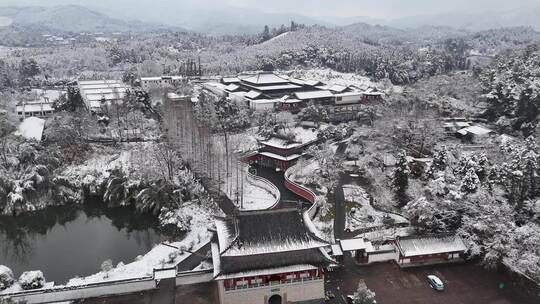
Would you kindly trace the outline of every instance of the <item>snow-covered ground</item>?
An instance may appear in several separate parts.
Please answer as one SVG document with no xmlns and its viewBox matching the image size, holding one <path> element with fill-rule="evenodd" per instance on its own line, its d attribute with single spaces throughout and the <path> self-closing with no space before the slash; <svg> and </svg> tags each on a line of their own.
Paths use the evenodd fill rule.
<svg viewBox="0 0 540 304">
<path fill-rule="evenodd" d="M 238 171 L 235 167 L 231 168 L 231 176 L 228 178 L 223 178 L 223 183 L 222 188 L 226 195 L 234 202 L 240 201 L 241 199 L 240 195 L 243 189 L 243 204 L 241 209 L 246 210 L 262 210 L 271 208 L 276 202 L 276 198 L 279 194 L 279 190 L 270 183 L 266 184 L 262 181 L 250 176 L 248 172 L 249 166 L 243 163 L 237 163 L 239 167 Z"/>
<path fill-rule="evenodd" d="M 294 182 L 304 185 L 312 183 L 314 179 L 317 179 L 316 175 L 316 171 L 320 168 L 319 163 L 315 161 L 306 161 L 301 159 L 297 165 L 291 170 L 292 174 L 288 176 Z"/>
<path fill-rule="evenodd" d="M 22 136 L 27 139 L 32 139 L 40 141 L 42 138 L 45 122 L 45 120 L 35 117 L 29 117 L 24 120 L 19 126 L 16 134 Z"/>
<path fill-rule="evenodd" d="M 100 282 L 151 276 L 154 269 L 173 267 L 192 254 L 183 250 L 186 249 L 192 252 L 197 250 L 210 241 L 212 234 L 208 229 L 213 227 L 213 217 L 210 213 L 207 208 L 194 204 L 186 207 L 192 218 L 190 229 L 183 240 L 177 242 L 157 244 L 151 251 L 144 255 L 136 258 L 133 262 L 126 264 L 121 263 L 107 273 L 102 271 L 88 277 L 71 279 L 67 284 L 69 286 Z"/>
<path fill-rule="evenodd" d="M 284 33 L 283 33 L 272 38 L 260 44 L 261 45 L 269 44 L 273 42 L 277 41 L 283 38 L 289 34 L 291 32 L 286 32 Z"/>
<path fill-rule="evenodd" d="M 362 187 L 355 185 L 344 185 L 343 188 L 346 202 L 351 202 L 355 204 L 346 215 L 346 228 L 352 231 L 365 228 L 374 227 L 378 227 L 384 225 L 385 217 L 390 221 L 392 220 L 396 223 L 408 223 L 408 220 L 402 216 L 391 213 L 382 212 L 373 208 L 369 202 L 369 196 Z"/>
<path fill-rule="evenodd" d="M 248 181 L 248 182 L 244 184 L 244 189 L 243 204 L 241 207 L 242 210 L 263 210 L 271 208 L 276 202 L 276 197 L 265 188 L 252 183 Z"/>
</svg>

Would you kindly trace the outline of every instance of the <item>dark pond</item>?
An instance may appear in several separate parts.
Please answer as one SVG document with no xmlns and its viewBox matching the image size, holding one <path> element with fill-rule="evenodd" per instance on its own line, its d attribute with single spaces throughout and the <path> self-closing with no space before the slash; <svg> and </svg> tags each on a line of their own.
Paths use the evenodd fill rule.
<svg viewBox="0 0 540 304">
<path fill-rule="evenodd" d="M 5 265 L 11 268 L 17 277 L 25 270 L 42 270 L 48 282 L 54 281 L 58 284 L 66 283 L 68 279 L 78 276 L 85 276 L 98 272 L 103 261 L 111 258 L 115 266 L 120 261 L 126 263 L 131 262 L 136 257 L 147 252 L 156 244 L 160 242 L 161 236 L 158 227 L 158 221 L 155 217 L 136 213 L 131 207 L 108 209 L 101 203 L 93 202 L 82 205 L 53 207 L 28 215 L 17 217 L 0 217 L 0 265 Z"/>
</svg>

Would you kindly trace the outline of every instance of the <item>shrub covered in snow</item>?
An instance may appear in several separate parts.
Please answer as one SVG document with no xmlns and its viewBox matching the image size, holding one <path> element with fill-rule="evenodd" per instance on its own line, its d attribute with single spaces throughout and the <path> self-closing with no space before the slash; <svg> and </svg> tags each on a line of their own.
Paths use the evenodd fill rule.
<svg viewBox="0 0 540 304">
<path fill-rule="evenodd" d="M 18 281 L 21 286 L 24 290 L 36 289 L 41 288 L 45 285 L 46 281 L 42 271 L 36 270 L 38 271 L 27 271 L 21 274 Z"/>
<path fill-rule="evenodd" d="M 11 269 L 3 265 L 0 265 L 0 290 L 6 289 L 7 288 L 11 286 L 14 282 L 15 281 L 13 273 Z"/>
<path fill-rule="evenodd" d="M 176 210 L 162 209 L 159 218 L 161 224 L 165 230 L 173 230 L 169 233 L 185 232 L 189 230 L 191 226 L 191 222 L 193 218 L 188 212 L 191 211 L 187 208 L 181 208 Z"/>
</svg>

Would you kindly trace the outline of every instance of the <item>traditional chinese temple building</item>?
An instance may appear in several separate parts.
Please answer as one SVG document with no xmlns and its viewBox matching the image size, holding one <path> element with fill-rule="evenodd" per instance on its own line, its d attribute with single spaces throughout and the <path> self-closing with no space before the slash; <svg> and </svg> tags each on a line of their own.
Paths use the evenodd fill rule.
<svg viewBox="0 0 540 304">
<path fill-rule="evenodd" d="M 308 215 L 297 209 L 280 209 L 278 210 L 243 212 L 227 217 L 217 217 L 215 221 L 217 233 L 217 237 L 212 244 L 212 256 L 214 268 L 214 277 L 218 284 L 220 304 L 228 304 L 258 303 L 265 304 L 300 303 L 323 299 L 325 295 L 324 286 L 324 268 L 335 263 L 323 248 L 330 245 L 319 237 Z"/>
<path fill-rule="evenodd" d="M 399 255 L 396 261 L 400 267 L 405 267 L 453 262 L 458 262 L 463 261 L 463 257 L 467 248 L 462 239 L 456 235 L 433 235 L 431 236 L 413 236 L 397 238 L 395 242 L 396 248 L 398 249 Z"/>
<path fill-rule="evenodd" d="M 316 142 L 316 133 L 312 133 L 315 135 L 309 134 L 314 138 L 308 137 L 304 138 L 300 136 L 298 140 L 293 140 L 278 136 L 273 136 L 265 140 L 259 141 L 259 149 L 257 153 L 247 158 L 246 161 L 257 164 L 264 167 L 273 168 L 280 171 L 284 171 L 294 165 L 302 155 L 308 146 Z"/>
</svg>

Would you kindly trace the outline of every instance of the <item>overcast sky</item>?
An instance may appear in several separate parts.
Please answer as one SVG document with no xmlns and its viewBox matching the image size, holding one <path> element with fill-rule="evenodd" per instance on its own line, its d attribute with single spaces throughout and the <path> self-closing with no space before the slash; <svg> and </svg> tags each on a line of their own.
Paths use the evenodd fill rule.
<svg viewBox="0 0 540 304">
<path fill-rule="evenodd" d="M 172 9 L 180 9 L 186 5 L 200 7 L 218 8 L 220 6 L 233 6 L 258 10 L 265 12 L 294 13 L 313 16 L 339 16 L 343 17 L 362 16 L 367 16 L 387 19 L 391 19 L 409 16 L 438 14 L 452 12 L 481 12 L 487 10 L 500 10 L 517 9 L 540 4 L 540 0 L 403 0 L 0 0 L 0 6 L 9 5 L 44 5 L 75 4 L 101 8 L 110 7 L 114 12 L 121 11 L 123 6 L 135 6 L 150 9 L 154 6 L 170 5 Z"/>
</svg>

